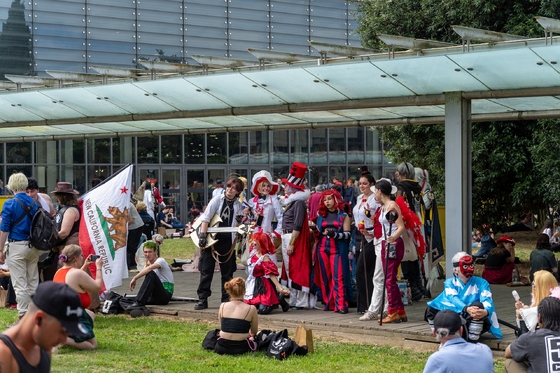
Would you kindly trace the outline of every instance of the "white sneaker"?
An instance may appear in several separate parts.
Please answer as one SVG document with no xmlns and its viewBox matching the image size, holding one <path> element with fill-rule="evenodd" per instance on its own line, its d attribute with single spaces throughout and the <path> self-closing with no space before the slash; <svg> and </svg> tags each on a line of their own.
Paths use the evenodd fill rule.
<svg viewBox="0 0 560 373">
<path fill-rule="evenodd" d="M 361 321 L 366 321 L 377 320 L 378 318 L 378 317 L 377 313 L 373 312 L 372 312 L 368 310 L 358 319 Z"/>
<path fill-rule="evenodd" d="M 468 336 L 469 340 L 471 340 L 475 341 L 479 339 L 483 328 L 483 321 L 477 320 L 472 320 L 469 326 L 468 332 Z"/>
</svg>

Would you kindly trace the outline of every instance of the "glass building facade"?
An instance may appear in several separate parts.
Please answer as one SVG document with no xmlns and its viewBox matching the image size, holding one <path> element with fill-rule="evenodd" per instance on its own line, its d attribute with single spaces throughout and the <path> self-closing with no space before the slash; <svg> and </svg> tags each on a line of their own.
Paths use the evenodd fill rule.
<svg viewBox="0 0 560 373">
<path fill-rule="evenodd" d="M 338 44 L 359 46 L 359 40 L 353 33 L 352 6 L 347 1 L 335 0 L 134 0 L 126 2 L 103 0 L 15 0 L 10 4 L 0 3 L 0 77 L 6 74 L 47 76 L 46 70 L 93 73 L 92 67 L 98 65 L 137 69 L 139 58 L 179 63 L 193 63 L 189 56 L 195 54 L 255 59 L 245 51 L 248 47 L 282 51 L 319 56 L 308 44 L 308 40 Z M 393 169 L 383 156 L 383 149 L 377 131 L 367 128 L 332 128 L 328 129 L 302 129 L 133 137 L 75 139 L 0 144 L 0 179 L 4 181 L 15 171 L 37 178 L 42 192 L 51 192 L 59 181 L 70 181 L 81 194 L 87 191 L 95 178 L 103 179 L 129 163 L 135 164 L 134 181 L 135 187 L 147 177 L 156 177 L 166 203 L 175 207 L 177 215 L 185 222 L 193 199 L 203 206 L 211 196 L 212 184 L 218 178 L 225 179 L 233 173 L 249 179 L 259 170 L 266 169 L 275 177 L 286 177 L 292 162 L 299 161 L 309 166 L 308 185 L 330 182 L 334 176 L 342 179 L 359 175 L 359 167 L 366 164 L 376 177 L 386 174 Z"/>
</svg>

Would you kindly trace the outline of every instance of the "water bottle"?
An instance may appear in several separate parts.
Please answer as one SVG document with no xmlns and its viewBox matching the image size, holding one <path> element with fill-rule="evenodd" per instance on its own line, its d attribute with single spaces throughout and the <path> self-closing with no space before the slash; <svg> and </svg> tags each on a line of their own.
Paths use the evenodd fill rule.
<svg viewBox="0 0 560 373">
<path fill-rule="evenodd" d="M 512 272 L 512 283 L 519 283 L 520 281 L 519 273 L 518 272 L 517 268 L 514 268 Z"/>
</svg>

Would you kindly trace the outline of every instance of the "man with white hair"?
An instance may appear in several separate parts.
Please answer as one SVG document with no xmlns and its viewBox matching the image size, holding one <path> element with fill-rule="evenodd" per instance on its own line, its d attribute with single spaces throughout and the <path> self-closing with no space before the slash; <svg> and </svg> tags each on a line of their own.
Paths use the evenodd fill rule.
<svg viewBox="0 0 560 373">
<path fill-rule="evenodd" d="M 6 200 L 2 208 L 2 221 L 0 225 L 0 263 L 5 259 L 2 249 L 8 240 L 8 247 L 6 255 L 12 281 L 16 296 L 19 319 L 23 317 L 27 311 L 32 297 L 39 283 L 38 260 L 42 252 L 31 246 L 29 242 L 32 218 L 40 205 L 25 192 L 28 186 L 28 178 L 22 173 L 15 173 L 10 176 L 8 186 L 14 193 L 14 198 Z"/>
<path fill-rule="evenodd" d="M 477 276 L 473 276 L 474 270 L 474 262 L 472 256 L 464 252 L 459 252 L 453 256 L 452 260 L 454 276 L 444 282 L 444 290 L 438 297 L 427 303 L 428 306 L 425 313 L 425 319 L 434 331 L 434 320 L 436 316 L 440 311 L 449 310 L 461 315 L 466 321 L 466 325 L 469 341 L 475 341 L 479 339 L 481 334 L 489 331 L 497 338 L 502 339 L 502 334 L 499 325 L 492 298 L 492 294 L 489 283 L 484 279 Z"/>
<path fill-rule="evenodd" d="M 439 350 L 429 357 L 424 369 L 423 373 L 443 373 L 450 372 L 459 373 L 482 372 L 494 372 L 492 351 L 487 345 L 479 343 L 469 343 L 462 338 L 463 328 L 463 320 L 460 315 L 450 310 L 445 310 L 438 313 L 434 320 L 434 326 L 433 333 L 437 341 L 441 343 Z"/>
</svg>

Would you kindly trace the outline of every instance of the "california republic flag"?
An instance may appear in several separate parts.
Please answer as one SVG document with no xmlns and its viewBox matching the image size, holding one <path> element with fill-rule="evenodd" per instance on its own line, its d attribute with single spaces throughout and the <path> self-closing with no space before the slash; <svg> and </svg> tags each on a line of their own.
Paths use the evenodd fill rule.
<svg viewBox="0 0 560 373">
<path fill-rule="evenodd" d="M 81 215 L 79 234 L 79 240 L 85 259 L 91 254 L 97 254 L 103 256 L 103 278 L 105 287 L 109 289 L 122 285 L 122 279 L 128 277 L 126 253 L 128 226 L 128 210 L 130 199 L 131 180 L 133 165 L 124 168 L 79 198 L 79 204 Z M 94 267 L 92 274 L 96 272 Z"/>
</svg>

